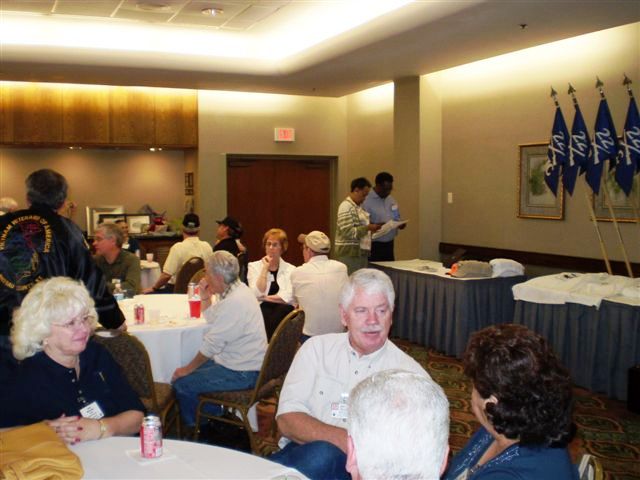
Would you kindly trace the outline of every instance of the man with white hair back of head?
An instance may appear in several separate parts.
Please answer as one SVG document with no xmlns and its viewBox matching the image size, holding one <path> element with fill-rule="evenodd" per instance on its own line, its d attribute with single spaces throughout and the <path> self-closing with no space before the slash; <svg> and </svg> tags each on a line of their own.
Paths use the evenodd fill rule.
<svg viewBox="0 0 640 480">
<path fill-rule="evenodd" d="M 448 454 L 449 416 L 449 403 L 441 387 L 428 377 L 401 370 L 387 370 L 373 375 L 359 383 L 351 392 L 349 405 L 348 450 L 346 467 L 354 480 L 390 479 L 415 480 L 438 480 L 445 468 Z"/>
</svg>

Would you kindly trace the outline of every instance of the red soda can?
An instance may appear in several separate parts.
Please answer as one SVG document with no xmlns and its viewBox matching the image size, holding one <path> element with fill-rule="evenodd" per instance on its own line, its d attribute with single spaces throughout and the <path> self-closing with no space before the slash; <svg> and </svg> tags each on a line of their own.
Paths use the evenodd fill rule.
<svg viewBox="0 0 640 480">
<path fill-rule="evenodd" d="M 144 417 L 140 430 L 141 452 L 141 457 L 149 459 L 161 457 L 163 452 L 162 433 L 162 427 L 159 417 L 155 415 L 149 415 Z"/>
<path fill-rule="evenodd" d="M 142 304 L 136 304 L 134 307 L 134 313 L 135 323 L 138 324 L 144 324 L 145 320 L 145 312 L 144 305 Z"/>
</svg>

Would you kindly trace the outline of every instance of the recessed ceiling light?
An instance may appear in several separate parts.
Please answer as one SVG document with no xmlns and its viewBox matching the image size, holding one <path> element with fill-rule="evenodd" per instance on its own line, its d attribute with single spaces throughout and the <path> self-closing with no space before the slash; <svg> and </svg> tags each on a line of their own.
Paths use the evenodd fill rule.
<svg viewBox="0 0 640 480">
<path fill-rule="evenodd" d="M 202 14 L 208 16 L 215 16 L 220 15 L 224 13 L 224 9 L 216 7 L 212 7 L 210 8 L 203 8 L 201 11 Z"/>
<path fill-rule="evenodd" d="M 155 2 L 137 2 L 136 5 L 136 9 L 144 11 L 161 12 L 166 11 L 170 11 L 171 9 L 170 5 L 165 3 Z"/>
</svg>

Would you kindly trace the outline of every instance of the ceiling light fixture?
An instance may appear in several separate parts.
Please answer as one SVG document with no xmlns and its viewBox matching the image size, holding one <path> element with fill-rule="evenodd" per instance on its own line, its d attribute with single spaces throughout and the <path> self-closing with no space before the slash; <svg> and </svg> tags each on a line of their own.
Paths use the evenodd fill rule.
<svg viewBox="0 0 640 480">
<path fill-rule="evenodd" d="M 225 11 L 221 8 L 215 7 L 212 7 L 208 8 L 203 8 L 201 11 L 202 14 L 208 16 L 215 16 L 222 15 Z"/>
<path fill-rule="evenodd" d="M 171 9 L 170 5 L 165 3 L 147 2 L 136 2 L 136 9 L 144 11 L 159 12 L 166 11 L 170 11 Z"/>
</svg>

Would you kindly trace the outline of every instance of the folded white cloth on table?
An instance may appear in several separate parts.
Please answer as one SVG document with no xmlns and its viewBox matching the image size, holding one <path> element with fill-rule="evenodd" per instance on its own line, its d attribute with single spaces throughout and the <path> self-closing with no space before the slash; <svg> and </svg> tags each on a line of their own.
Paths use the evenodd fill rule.
<svg viewBox="0 0 640 480">
<path fill-rule="evenodd" d="M 640 299 L 640 279 L 634 279 L 631 285 L 629 285 L 622 290 L 620 294 L 623 296 L 635 299 Z"/>
<path fill-rule="evenodd" d="M 514 260 L 510 259 L 501 258 L 493 259 L 489 262 L 492 268 L 492 277 L 510 277 L 515 276 L 524 275 L 524 266 L 520 263 Z"/>
<path fill-rule="evenodd" d="M 521 300 L 534 303 L 551 304 L 577 303 L 598 308 L 603 299 L 618 295 L 627 287 L 633 284 L 633 280 L 628 277 L 609 275 L 605 273 L 588 274 L 570 273 L 565 272 L 560 274 L 538 277 L 523 283 L 515 285 L 512 289 L 515 300 Z"/>
</svg>

